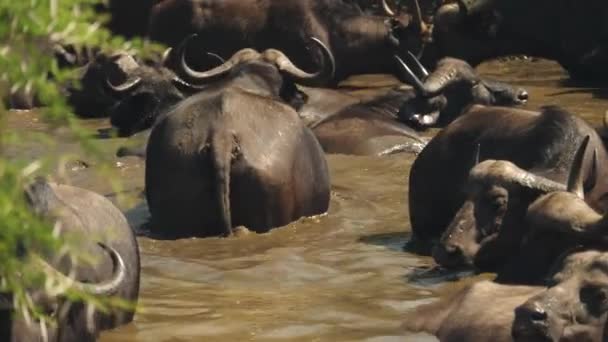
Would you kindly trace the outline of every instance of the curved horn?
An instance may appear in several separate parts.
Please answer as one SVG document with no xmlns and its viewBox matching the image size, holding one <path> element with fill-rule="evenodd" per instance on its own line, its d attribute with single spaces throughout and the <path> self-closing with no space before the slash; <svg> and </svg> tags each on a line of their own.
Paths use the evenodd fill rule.
<svg viewBox="0 0 608 342">
<path fill-rule="evenodd" d="M 191 69 L 187 64 L 185 57 L 186 48 L 191 40 L 197 37 L 197 34 L 193 34 L 183 40 L 179 48 L 181 72 L 192 79 L 202 83 L 209 83 L 220 78 L 230 71 L 235 65 L 241 62 L 257 58 L 259 57 L 259 53 L 252 49 L 243 49 L 235 53 L 230 59 L 219 66 L 207 71 L 201 72 Z"/>
<path fill-rule="evenodd" d="M 381 0 L 382 6 L 382 7 L 384 11 L 387 16 L 395 16 L 395 12 L 391 9 L 386 0 Z"/>
<path fill-rule="evenodd" d="M 470 172 L 469 179 L 475 181 L 490 181 L 505 184 L 516 184 L 526 188 L 538 190 L 545 193 L 555 191 L 566 191 L 565 185 L 534 174 L 518 167 L 514 164 L 508 161 L 502 160 L 485 160 L 473 168 Z"/>
<path fill-rule="evenodd" d="M 412 71 L 404 61 L 398 56 L 394 54 L 394 57 L 398 65 L 400 70 L 400 75 L 404 78 L 400 79 L 405 83 L 409 84 L 421 95 L 426 97 L 430 97 L 430 95 L 422 82 Z"/>
<path fill-rule="evenodd" d="M 287 56 L 278 50 L 272 49 L 266 50 L 263 55 L 266 59 L 275 63 L 279 70 L 289 74 L 295 82 L 307 86 L 315 86 L 324 85 L 333 78 L 335 71 L 335 61 L 333 55 L 327 46 L 320 40 L 312 36 L 311 41 L 320 49 L 322 54 L 321 69 L 315 73 L 308 73 L 295 66 Z"/>
<path fill-rule="evenodd" d="M 114 293 L 124 281 L 126 277 L 126 266 L 121 256 L 117 251 L 103 243 L 98 243 L 100 247 L 101 247 L 109 253 L 112 259 L 114 267 L 113 275 L 111 279 L 97 284 L 89 284 L 76 281 L 60 272 L 44 260 L 38 256 L 34 256 L 35 260 L 47 273 L 51 274 L 64 283 L 68 284 L 80 291 L 94 295 L 108 295 Z"/>
<path fill-rule="evenodd" d="M 590 136 L 588 134 L 583 140 L 576 152 L 573 159 L 569 174 L 567 189 L 567 191 L 573 193 L 579 197 L 579 198 L 584 199 L 584 192 L 583 183 L 584 181 L 582 172 L 585 153 L 590 140 Z"/>
<path fill-rule="evenodd" d="M 418 0 L 412 0 L 414 1 L 415 9 L 415 14 L 414 19 L 415 17 L 414 23 L 418 24 L 420 28 L 420 32 L 423 33 L 427 31 L 428 30 L 426 24 L 423 19 L 422 17 L 422 13 L 420 5 Z"/>
<path fill-rule="evenodd" d="M 108 78 L 106 78 L 106 85 L 115 92 L 118 93 L 123 93 L 135 88 L 136 87 L 141 83 L 142 79 L 139 77 L 135 77 L 135 78 L 131 80 L 127 80 L 121 84 L 120 85 L 116 85 L 112 84 Z"/>
<path fill-rule="evenodd" d="M 174 48 L 170 47 L 163 52 L 161 59 L 161 65 L 167 67 L 170 60 L 171 54 Z"/>
<path fill-rule="evenodd" d="M 205 53 L 209 56 L 214 58 L 221 63 L 225 63 L 226 62 L 224 58 L 223 59 L 220 55 L 213 53 L 209 52 Z"/>
<path fill-rule="evenodd" d="M 407 53 L 408 58 L 409 56 L 409 61 L 413 63 L 416 67 L 418 72 L 419 77 L 423 78 L 421 79 L 426 79 L 429 75 L 429 73 L 416 56 L 408 50 Z"/>
<path fill-rule="evenodd" d="M 480 143 L 477 143 L 475 147 L 475 153 L 474 162 L 474 166 L 478 165 L 480 161 Z"/>
<path fill-rule="evenodd" d="M 479 78 L 472 67 L 467 62 L 452 58 L 443 58 L 438 64 L 436 69 L 429 76 L 425 81 L 424 86 L 425 89 L 428 94 L 436 95 L 442 92 L 448 86 L 456 82 L 463 81 L 468 82 L 471 86 L 479 83 Z"/>
</svg>

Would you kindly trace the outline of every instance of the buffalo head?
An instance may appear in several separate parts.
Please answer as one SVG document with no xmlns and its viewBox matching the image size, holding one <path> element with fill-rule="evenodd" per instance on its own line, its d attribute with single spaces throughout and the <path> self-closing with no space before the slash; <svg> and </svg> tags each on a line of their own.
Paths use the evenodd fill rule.
<svg viewBox="0 0 608 342">
<path fill-rule="evenodd" d="M 302 95 L 297 89 L 294 82 L 306 85 L 316 85 L 323 84 L 333 77 L 335 66 L 333 56 L 327 47 L 314 37 L 311 41 L 320 49 L 323 59 L 321 70 L 316 73 L 308 73 L 295 66 L 282 52 L 271 48 L 261 53 L 251 49 L 243 49 L 234 54 L 230 59 L 207 71 L 196 71 L 186 62 L 185 52 L 189 42 L 197 36 L 192 34 L 182 42 L 177 51 L 170 54 L 179 56 L 177 75 L 163 67 L 155 68 L 140 66 L 127 73 L 120 84 L 114 84 L 108 80 L 109 87 L 117 94 L 126 94 L 123 98 L 112 110 L 111 121 L 113 126 L 117 127 L 120 135 L 129 135 L 152 126 L 156 119 L 170 107 L 191 94 L 221 86 L 238 79 L 242 86 L 261 95 L 281 99 L 297 108 L 302 104 Z"/>
<path fill-rule="evenodd" d="M 439 122 L 446 124 L 455 119 L 470 104 L 512 106 L 522 104 L 528 101 L 528 92 L 524 89 L 514 87 L 502 82 L 482 79 L 469 64 L 462 60 L 448 57 L 444 58 L 438 62 L 435 70 L 429 74 L 416 57 L 408 53 L 410 65 L 406 64 L 399 56 L 394 56 L 400 68 L 403 81 L 413 86 L 421 101 L 436 102 L 438 97 L 444 96 L 448 101 L 440 108 L 441 116 L 437 115 L 416 116 L 404 119 L 412 121 L 415 125 L 426 126 L 433 125 Z M 418 75 L 414 73 L 412 69 L 418 70 Z"/>
<path fill-rule="evenodd" d="M 549 288 L 531 298 L 515 310 L 515 318 L 512 328 L 512 335 L 515 341 L 546 341 L 550 342 L 565 341 L 603 341 L 604 328 L 608 314 L 608 255 L 602 252 L 594 251 L 585 251 L 568 255 L 556 264 L 556 269 L 549 281 Z"/>
<path fill-rule="evenodd" d="M 103 243 L 99 243 L 99 247 L 108 253 L 114 265 L 114 272 L 111 278 L 99 283 L 87 283 L 78 281 L 74 271 L 67 276 L 50 264 L 43 258 L 35 254 L 31 254 L 31 265 L 40 270 L 53 282 L 49 281 L 42 288 L 28 291 L 27 294 L 35 307 L 43 314 L 47 316 L 47 320 L 38 320 L 15 309 L 13 303 L 13 296 L 6 293 L 0 295 L 0 302 L 2 306 L 0 310 L 0 339 L 14 341 L 30 340 L 51 341 L 95 341 L 100 329 L 95 319 L 94 311 L 88 310 L 85 304 L 68 300 L 63 294 L 70 288 L 78 290 L 85 294 L 96 296 L 114 296 L 125 280 L 127 272 L 125 264 L 121 256 L 117 251 Z"/>
<path fill-rule="evenodd" d="M 541 194 L 565 189 L 564 185 L 522 169 L 509 161 L 495 160 L 487 160 L 480 163 L 471 169 L 466 187 L 467 193 L 467 198 L 455 215 L 433 252 L 433 256 L 438 263 L 447 267 L 454 267 L 474 264 L 480 267 L 492 267 L 508 254 L 505 250 L 512 249 L 514 245 L 518 245 L 522 238 L 525 214 L 529 204 Z"/>
<path fill-rule="evenodd" d="M 188 93 L 188 87 L 170 70 L 161 66 L 153 67 L 139 64 L 130 57 L 132 66 L 127 69 L 123 68 L 119 70 L 108 70 L 105 84 L 118 100 L 110 110 L 111 124 L 118 129 L 119 135 L 126 136 L 151 127 L 157 117 L 172 105 L 183 99 Z M 112 57 L 117 61 L 128 59 L 129 57 L 119 55 Z"/>
</svg>

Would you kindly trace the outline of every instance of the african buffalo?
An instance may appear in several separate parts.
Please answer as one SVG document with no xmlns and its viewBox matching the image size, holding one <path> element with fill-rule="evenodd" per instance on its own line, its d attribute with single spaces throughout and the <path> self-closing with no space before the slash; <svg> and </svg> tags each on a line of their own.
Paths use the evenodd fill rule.
<svg viewBox="0 0 608 342">
<path fill-rule="evenodd" d="M 443 234 L 441 247 L 437 247 L 435 255 L 442 265 L 454 266 L 472 262 L 472 256 L 476 254 L 481 240 L 491 243 L 502 225 L 510 227 L 524 216 L 528 204 L 541 194 L 554 189 L 563 189 L 576 149 L 585 136 L 590 135 L 591 139 L 590 146 L 598 148 L 598 158 L 602 164 L 608 157 L 599 137 L 591 127 L 581 119 L 556 107 L 544 107 L 540 113 L 519 109 L 475 105 L 433 138 L 414 163 L 410 172 L 409 202 L 411 223 L 415 241 L 430 242 Z M 605 190 L 603 171 L 592 173 L 587 154 L 585 174 L 589 202 L 597 209 L 606 207 L 601 198 Z M 479 163 L 473 173 L 469 171 L 476 165 L 477 154 L 481 160 L 488 159 L 496 160 Z"/>
<path fill-rule="evenodd" d="M 488 281 L 481 281 L 470 285 L 436 302 L 420 306 L 407 313 L 404 324 L 406 330 L 428 332 L 438 337 L 441 342 L 527 342 L 550 341 L 554 342 L 595 341 L 603 341 L 604 328 L 606 323 L 608 308 L 606 301 L 608 290 L 608 254 L 596 251 L 570 252 L 561 260 L 555 263 L 546 286 L 522 286 L 498 284 Z"/>
<path fill-rule="evenodd" d="M 153 6 L 163 0 L 131 0 L 127 1 L 121 0 L 107 0 L 107 8 L 104 9 L 104 12 L 109 12 L 110 16 L 109 22 L 107 23 L 110 30 L 114 33 L 130 38 L 136 36 L 145 36 L 147 32 L 151 11 Z"/>
<path fill-rule="evenodd" d="M 244 226 L 260 233 L 302 217 L 325 213 L 329 204 L 329 173 L 322 149 L 311 131 L 302 123 L 292 105 L 295 87 L 291 80 L 307 85 L 316 85 L 331 77 L 333 70 L 333 58 L 330 51 L 319 40 L 313 39 L 315 45 L 319 46 L 324 56 L 321 70 L 313 75 L 295 67 L 283 53 L 272 49 L 259 53 L 251 49 L 241 50 L 223 64 L 205 72 L 193 71 L 185 62 L 183 72 L 197 83 L 191 86 L 205 90 L 180 102 L 156 123 L 151 132 L 146 153 L 146 195 L 151 214 L 152 231 L 175 236 L 193 235 L 197 236 L 232 235 L 233 227 Z"/>
<path fill-rule="evenodd" d="M 310 126 L 325 152 L 332 153 L 363 155 L 380 155 L 398 152 L 404 152 L 419 153 L 426 144 L 426 140 L 419 136 L 414 130 L 398 120 L 397 114 L 406 101 L 413 102 L 415 96 L 410 88 L 403 91 L 395 90 L 385 95 L 364 102 L 351 105 L 314 123 Z"/>
<path fill-rule="evenodd" d="M 60 67 L 75 69 L 76 77 L 76 84 L 70 81 L 62 82 L 57 85 L 78 116 L 86 118 L 110 116 L 114 108 L 122 99 L 129 99 L 137 104 L 141 97 L 141 93 L 152 93 L 151 88 L 155 88 L 155 94 L 168 96 L 174 93 L 171 83 L 175 75 L 168 69 L 160 65 L 147 65 L 137 60 L 131 55 L 123 52 L 119 52 L 109 55 L 94 50 L 84 49 L 85 52 L 75 51 L 70 47 L 64 47 L 57 44 L 54 48 L 57 61 Z M 4 100 L 8 108 L 17 109 L 29 109 L 46 105 L 40 100 L 35 88 L 34 90 L 29 83 L 23 87 L 12 87 Z M 55 82 L 53 75 L 49 75 L 49 81 Z M 133 90 L 137 90 L 137 96 L 133 96 Z M 119 106 L 115 109 L 119 111 L 124 109 Z M 137 112 L 138 108 L 132 109 Z"/>
<path fill-rule="evenodd" d="M 431 64 L 437 59 L 447 55 L 466 60 L 473 65 L 501 56 L 523 54 L 556 60 L 576 78 L 605 80 L 608 73 L 608 45 L 605 22 L 608 18 L 608 3 L 602 0 L 587 1 L 583 4 L 564 0 L 524 0 L 502 1 L 478 0 L 460 0 L 441 6 L 434 16 L 433 49 L 426 49 L 426 61 Z"/>
<path fill-rule="evenodd" d="M 543 287 L 503 285 L 487 281 L 481 281 L 469 285 L 450 295 L 442 298 L 435 302 L 419 306 L 407 313 L 403 325 L 406 330 L 414 332 L 426 332 L 434 335 L 442 342 L 512 342 L 511 335 L 512 325 L 515 318 L 515 308 L 522 304 L 531 297 L 543 291 Z"/>
<path fill-rule="evenodd" d="M 413 88 L 404 86 L 367 101 L 353 104 L 312 124 L 313 131 L 326 151 L 332 153 L 363 154 L 383 154 L 398 151 L 420 152 L 425 143 L 409 126 L 420 128 L 436 124 L 446 124 L 455 118 L 468 106 L 472 104 L 503 105 L 517 105 L 527 102 L 528 95 L 526 91 L 501 82 L 483 79 L 465 62 L 449 58 L 442 60 L 437 69 L 430 74 L 412 54 L 407 53 L 411 66 L 403 62 L 400 57 L 395 56 L 404 82 L 414 84 Z M 426 81 L 422 82 L 412 70 L 413 68 Z"/>
<path fill-rule="evenodd" d="M 130 305 L 135 305 L 138 298 L 140 266 L 138 246 L 130 227 L 121 211 L 105 198 L 90 191 L 70 186 L 51 183 L 38 179 L 26 188 L 25 195 L 27 201 L 35 213 L 55 223 L 56 230 L 66 241 L 77 239 L 76 252 L 92 259 L 92 263 L 76 263 L 74 259 L 65 254 L 61 256 L 44 254 L 38 254 L 34 251 L 28 251 L 34 263 L 49 275 L 62 281 L 58 284 L 67 284 L 92 295 L 109 296 L 128 301 Z M 78 302 L 69 302 L 64 298 L 41 289 L 28 289 L 28 294 L 41 309 L 57 320 L 56 324 L 42 324 L 20 316 L 11 316 L 11 309 L 4 307 L 0 312 L 0 339 L 4 341 L 94 341 L 101 330 L 110 329 L 133 321 L 134 309 L 115 308 L 102 312 L 86 304 Z M 11 294 L 3 294 L 3 299 L 10 302 Z"/>
<path fill-rule="evenodd" d="M 240 49 L 249 47 L 259 50 L 275 48 L 292 57 L 296 65 L 312 67 L 314 63 L 306 49 L 308 37 L 315 36 L 329 47 L 336 59 L 336 72 L 333 81 L 338 81 L 354 74 L 371 73 L 392 73 L 396 71 L 392 62 L 392 55 L 399 49 L 410 49 L 418 52 L 421 43 L 420 32 L 424 27 L 422 19 L 418 16 L 403 15 L 398 17 L 367 15 L 355 4 L 339 0 L 212 0 L 205 1 L 190 0 L 167 0 L 157 3 L 152 9 L 149 33 L 150 38 L 174 46 L 191 33 L 199 33 L 201 45 L 226 59 Z"/>
<path fill-rule="evenodd" d="M 405 63 L 399 56 L 395 55 L 399 68 L 402 81 L 413 86 L 419 102 L 426 98 L 430 102 L 437 102 L 438 98 L 445 98 L 442 104 L 428 113 L 422 113 L 418 111 L 407 111 L 400 115 L 402 120 L 418 127 L 439 126 L 445 126 L 459 116 L 470 105 L 474 104 L 504 106 L 514 106 L 526 103 L 528 99 L 528 93 L 525 89 L 512 86 L 502 82 L 483 78 L 465 61 L 449 57 L 441 59 L 432 73 L 429 73 L 416 57 L 408 53 L 410 64 Z M 417 70 L 416 74 L 412 69 Z"/>
<path fill-rule="evenodd" d="M 494 270 L 505 263 L 513 254 L 517 255 L 523 238 L 529 230 L 525 220 L 525 215 L 529 205 L 538 197 L 549 192 L 564 190 L 568 172 L 564 166 L 570 159 L 570 165 L 575 165 L 577 157 L 584 161 L 581 173 L 589 195 L 587 201 L 595 208 L 603 212 L 607 208 L 605 174 L 602 170 L 608 161 L 608 155 L 597 135 L 593 135 L 592 148 L 586 149 L 592 137 L 583 138 L 580 150 L 573 154 L 570 146 L 553 155 L 554 160 L 539 161 L 522 169 L 513 163 L 524 165 L 524 159 L 515 157 L 512 161 L 500 160 L 487 160 L 474 167 L 471 171 L 467 185 L 467 198 L 442 237 L 434 253 L 435 259 L 444 266 L 461 266 L 465 264 L 473 264 L 481 270 Z M 570 132 L 561 131 L 571 136 L 564 144 L 571 144 L 582 137 L 574 135 L 591 127 L 579 125 Z M 554 141 L 551 148 L 558 152 Z"/>
<path fill-rule="evenodd" d="M 47 39 L 39 39 L 36 45 L 40 54 L 47 54 L 52 55 L 59 68 L 72 68 L 84 72 L 88 63 L 104 55 L 100 53 L 99 49 L 85 46 L 78 48 L 72 45 L 61 44 Z M 31 82 L 24 84 L 14 84 L 8 85 L 8 92 L 2 94 L 5 106 L 9 109 L 26 110 L 45 105 L 41 100 L 37 90 L 33 87 Z M 24 63 L 27 63 L 28 59 L 27 53 L 22 52 Z M 63 84 L 59 86 L 67 92 L 68 84 Z M 49 80 L 53 80 L 54 76 L 50 71 L 48 75 Z"/>
<path fill-rule="evenodd" d="M 495 270 L 517 251 L 526 232 L 525 216 L 528 206 L 538 197 L 548 192 L 564 190 L 570 167 L 576 159 L 578 146 L 591 146 L 583 149 L 584 162 L 582 170 L 588 202 L 592 207 L 603 212 L 608 208 L 605 198 L 607 188 L 605 168 L 599 166 L 608 164 L 608 155 L 600 138 L 590 126 L 580 118 L 554 107 L 547 107 L 540 114 L 532 112 L 512 111 L 498 115 L 496 111 L 489 117 L 500 121 L 494 124 L 473 124 L 460 122 L 460 132 L 452 131 L 449 139 L 463 139 L 458 144 L 479 144 L 484 159 L 496 159 L 483 161 L 471 169 L 467 182 L 454 184 L 466 191 L 464 198 L 432 254 L 441 266 L 454 267 L 473 264 L 481 270 Z M 593 167 L 595 160 L 599 167 Z M 459 192 L 457 201 L 462 198 Z M 487 114 L 494 110 L 489 109 Z"/>
<path fill-rule="evenodd" d="M 515 342 L 534 341 L 583 341 L 596 342 L 605 341 L 607 334 L 605 330 L 608 316 L 608 255 L 604 252 L 592 250 L 575 253 L 567 256 L 556 266 L 557 272 L 550 277 L 549 288 L 529 298 L 526 302 L 515 309 L 515 318 L 512 328 L 512 336 Z"/>
<path fill-rule="evenodd" d="M 543 275 L 547 273 L 550 267 L 564 251 L 575 248 L 582 249 L 606 249 L 608 238 L 604 230 L 605 218 L 585 202 L 584 171 L 584 154 L 590 139 L 586 139 L 578 150 L 572 165 L 568 181 L 567 191 L 554 191 L 541 196 L 529 205 L 526 216 L 527 234 L 517 251 L 513 251 L 510 259 L 498 272 L 497 281 L 504 283 L 537 283 L 543 280 Z M 593 168 L 602 167 L 598 164 L 597 151 L 593 150 Z"/>
</svg>

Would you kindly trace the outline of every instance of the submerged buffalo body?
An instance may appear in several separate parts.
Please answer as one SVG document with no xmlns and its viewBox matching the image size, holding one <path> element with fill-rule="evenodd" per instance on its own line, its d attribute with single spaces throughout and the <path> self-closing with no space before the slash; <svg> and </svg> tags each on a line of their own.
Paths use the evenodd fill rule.
<svg viewBox="0 0 608 342">
<path fill-rule="evenodd" d="M 483 79 L 465 62 L 451 58 L 444 58 L 432 73 L 428 72 L 413 55 L 408 54 L 410 65 L 402 61 L 400 57 L 396 58 L 402 81 L 413 84 L 413 88 L 409 87 L 401 87 L 386 94 L 367 101 L 350 105 L 313 123 L 311 127 L 326 151 L 332 153 L 361 154 L 384 154 L 405 151 L 418 153 L 425 146 L 425 141 L 418 136 L 410 126 L 420 128 L 436 125 L 445 125 L 460 115 L 464 109 L 473 104 L 513 106 L 527 102 L 528 95 L 525 89 L 515 87 L 501 82 Z M 418 75 L 411 70 L 417 70 Z"/>
<path fill-rule="evenodd" d="M 77 251 L 92 259 L 92 263 L 76 263 L 66 256 L 44 256 L 39 262 L 45 271 L 65 280 L 84 291 L 94 295 L 111 296 L 128 301 L 130 305 L 135 305 L 138 298 L 140 268 L 138 246 L 131 229 L 121 211 L 105 198 L 99 195 L 83 189 L 38 180 L 26 189 L 26 198 L 36 213 L 55 222 L 61 236 L 67 239 L 78 238 L 79 244 Z M 57 324 L 40 324 L 18 316 L 12 316 L 9 310 L 0 310 L 1 325 L 0 338 L 4 341 L 18 341 L 43 340 L 45 335 L 48 341 L 94 341 L 101 330 L 110 329 L 132 321 L 135 309 L 113 309 L 108 312 L 101 312 L 84 303 L 71 303 L 60 297 L 54 297 L 41 289 L 27 291 L 35 303 L 57 320 Z M 67 273 L 73 278 L 68 280 Z"/>
<path fill-rule="evenodd" d="M 585 341 L 598 342 L 603 341 L 608 308 L 606 301 L 608 288 L 607 257 L 606 253 L 595 251 L 571 253 L 554 265 L 554 270 L 549 279 L 548 287 L 506 285 L 483 281 L 467 286 L 463 289 L 434 303 L 424 305 L 416 308 L 406 315 L 404 326 L 409 331 L 423 331 L 436 335 L 441 342 L 535 342 L 540 341 L 563 342 Z"/>
<path fill-rule="evenodd" d="M 608 255 L 604 252 L 590 250 L 569 255 L 555 266 L 557 270 L 550 278 L 549 288 L 533 296 L 515 310 L 515 318 L 512 328 L 512 336 L 515 342 L 538 341 L 561 341 L 566 342 L 583 341 L 598 342 L 607 340 L 605 331 L 608 315 Z"/>
<path fill-rule="evenodd" d="M 608 3 L 602 0 L 590 0 L 581 5 L 565 0 L 516 0 L 510 1 L 466 0 L 443 5 L 437 12 L 434 18 L 434 51 L 428 50 L 428 58 L 448 55 L 463 59 L 475 65 L 483 61 L 502 56 L 522 54 L 542 57 L 556 60 L 575 77 L 602 80 L 608 75 L 608 45 L 605 22 L 608 18 Z"/>
<path fill-rule="evenodd" d="M 398 120 L 399 111 L 404 102 L 412 101 L 413 91 L 393 91 L 383 96 L 364 102 L 351 105 L 312 124 L 311 128 L 322 146 L 325 152 L 330 153 L 361 155 L 381 155 L 399 152 L 406 152 L 419 153 L 425 145 L 426 141 L 413 129 Z"/>
<path fill-rule="evenodd" d="M 293 58 L 297 65 L 313 65 L 305 48 L 309 37 L 313 36 L 318 38 L 330 48 L 336 59 L 337 70 L 334 78 L 339 80 L 353 74 L 391 72 L 395 71 L 392 57 L 396 47 L 417 49 L 420 25 L 410 25 L 409 15 L 397 18 L 388 16 L 373 16 L 364 14 L 358 6 L 341 0 L 220 0 L 204 1 L 182 0 L 167 0 L 156 4 L 152 10 L 150 25 L 150 38 L 175 46 L 189 34 L 198 33 L 205 50 L 212 51 L 226 58 L 242 48 L 251 47 L 259 50 L 273 48 L 280 50 Z"/>
<path fill-rule="evenodd" d="M 472 262 L 472 257 L 476 255 L 482 240 L 489 238 L 486 242 L 493 242 L 501 226 L 510 226 L 523 218 L 528 204 L 541 194 L 556 189 L 563 189 L 568 172 L 578 146 L 588 134 L 591 138 L 591 145 L 598 148 L 598 156 L 602 162 L 608 158 L 600 140 L 593 128 L 577 117 L 553 107 L 547 107 L 541 113 L 500 107 L 473 106 L 468 112 L 448 126 L 431 141 L 413 164 L 410 174 L 410 216 L 415 239 L 425 241 L 436 239 L 443 234 L 442 242 L 436 255 L 439 262 L 449 267 Z M 601 200 L 605 187 L 602 172 L 592 172 L 590 151 L 586 156 L 585 178 L 587 182 L 590 203 L 599 208 L 605 206 Z M 468 182 L 470 171 L 478 160 L 491 159 L 504 162 L 485 162 L 478 165 L 479 172 Z"/>
<path fill-rule="evenodd" d="M 146 194 L 152 217 L 153 230 L 171 235 L 230 235 L 236 226 L 245 226 L 260 233 L 302 217 L 325 213 L 329 204 L 329 174 L 323 151 L 313 134 L 302 122 L 291 104 L 296 89 L 291 79 L 311 85 L 330 76 L 333 69 L 333 59 L 330 52 L 317 40 L 323 51 L 325 61 L 322 70 L 315 74 L 308 74 L 295 67 L 283 54 L 276 50 L 267 50 L 260 54 L 250 49 L 242 50 L 221 66 L 205 72 L 195 72 L 184 64 L 185 72 L 205 90 L 179 103 L 153 127 L 146 152 Z"/>
</svg>

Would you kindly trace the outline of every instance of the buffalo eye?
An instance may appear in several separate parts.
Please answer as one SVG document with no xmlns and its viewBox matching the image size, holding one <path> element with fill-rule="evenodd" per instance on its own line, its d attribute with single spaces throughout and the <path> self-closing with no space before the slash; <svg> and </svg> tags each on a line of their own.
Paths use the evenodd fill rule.
<svg viewBox="0 0 608 342">
<path fill-rule="evenodd" d="M 498 212 L 503 211 L 506 206 L 507 202 L 507 199 L 503 196 L 494 196 L 489 199 L 489 204 L 493 212 Z"/>
<path fill-rule="evenodd" d="M 608 296 L 607 289 L 602 287 L 594 286 L 586 286 L 581 289 L 579 294 L 581 302 L 585 304 L 591 314 L 595 316 L 600 316 L 604 311 L 608 310 Z"/>
</svg>

